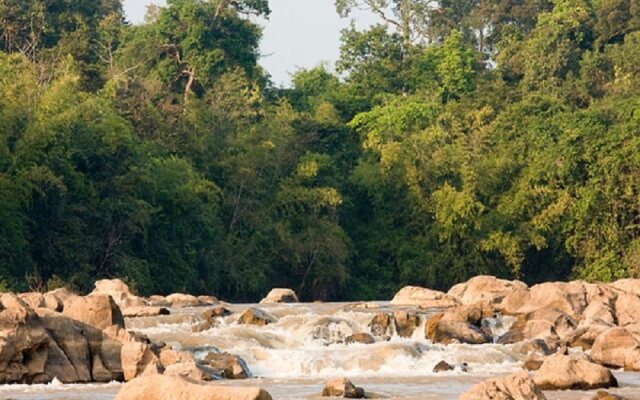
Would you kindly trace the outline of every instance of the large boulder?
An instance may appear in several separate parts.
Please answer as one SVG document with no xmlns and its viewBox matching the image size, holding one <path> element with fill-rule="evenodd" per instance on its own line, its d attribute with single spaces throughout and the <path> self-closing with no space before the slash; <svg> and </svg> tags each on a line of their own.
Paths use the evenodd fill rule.
<svg viewBox="0 0 640 400">
<path fill-rule="evenodd" d="M 271 396 L 265 391 L 259 388 L 247 387 L 237 388 L 204 383 L 178 375 L 149 375 L 133 380 L 122 387 L 117 395 L 116 400 L 192 400 L 196 399 L 201 400 L 272 400 Z"/>
<path fill-rule="evenodd" d="M 601 388 L 618 387 L 617 381 L 609 369 L 581 358 L 574 357 L 560 354 L 556 354 L 545 359 L 536 373 L 534 380 L 537 386 L 543 390 L 589 390 Z"/>
<path fill-rule="evenodd" d="M 523 371 L 503 378 L 494 378 L 486 380 L 474 386 L 469 390 L 461 395 L 459 400 L 546 400 L 545 396 L 535 383 L 528 373 Z"/>
<path fill-rule="evenodd" d="M 455 298 L 443 292 L 433 290 L 425 288 L 413 286 L 407 286 L 400 290 L 391 301 L 391 305 L 398 306 L 418 306 L 422 308 L 445 308 L 455 306 L 459 304 Z"/>
<path fill-rule="evenodd" d="M 298 303 L 299 300 L 296 294 L 292 289 L 284 288 L 276 288 L 271 290 L 265 298 L 260 301 L 261 304 L 278 303 Z"/>
<path fill-rule="evenodd" d="M 481 323 L 483 314 L 481 308 L 474 306 L 460 306 L 448 310 L 442 313 L 432 315 L 427 321 L 425 328 L 425 337 L 435 343 L 449 344 L 454 343 L 482 344 L 491 342 L 492 338 L 491 333 L 487 330 L 482 328 Z"/>
<path fill-rule="evenodd" d="M 214 371 L 215 371 L 216 375 L 220 376 L 226 379 L 245 379 L 251 376 L 251 374 L 244 360 L 238 356 L 228 353 L 208 353 L 203 362 Z"/>
<path fill-rule="evenodd" d="M 76 296 L 69 297 L 65 302 L 63 314 L 68 317 L 100 329 L 105 329 L 113 325 L 124 327 L 124 319 L 121 311 L 110 295 L 91 295 L 86 297 Z"/>
<path fill-rule="evenodd" d="M 632 371 L 640 371 L 640 341 L 635 337 L 625 328 L 611 328 L 598 336 L 593 344 L 591 355 L 594 361 L 605 366 L 615 368 L 621 368 Z"/>
<path fill-rule="evenodd" d="M 538 339 L 542 339 L 548 342 L 558 342 L 567 338 L 573 337 L 577 324 L 575 320 L 563 312 L 552 309 L 541 309 L 518 316 L 518 320 L 512 325 L 508 332 L 503 335 L 498 339 L 498 343 L 505 344 L 515 343 L 527 340 Z"/>
<path fill-rule="evenodd" d="M 634 294 L 622 293 L 617 298 L 614 303 L 615 317 L 618 327 L 623 327 L 635 324 L 640 323 L 640 297 Z"/>
<path fill-rule="evenodd" d="M 130 341 L 123 344 L 121 354 L 122 367 L 125 381 L 129 381 L 135 379 L 136 377 L 156 374 L 162 372 L 162 366 L 158 358 L 149 344 L 135 341 Z"/>
<path fill-rule="evenodd" d="M 549 282 L 532 286 L 529 290 L 519 289 L 506 296 L 499 306 L 503 313 L 511 315 L 516 314 L 524 314 L 542 309 L 552 309 L 561 311 L 575 319 L 578 320 L 589 303 L 590 290 L 600 288 L 597 286 L 587 287 L 583 282 Z"/>
<path fill-rule="evenodd" d="M 609 286 L 616 290 L 623 292 L 640 296 L 640 279 L 622 279 L 609 284 Z"/>
<path fill-rule="evenodd" d="M 47 361 L 45 367 L 46 381 L 56 378 L 64 383 L 109 382 L 114 380 L 119 381 L 123 379 L 123 372 L 121 364 L 121 354 L 122 344 L 99 329 L 55 312 L 43 308 L 36 310 L 50 338 Z"/>
<path fill-rule="evenodd" d="M 354 398 L 354 399 L 365 398 L 365 392 L 363 388 L 357 387 L 350 381 L 345 378 L 335 378 L 337 379 L 332 379 L 326 382 L 322 392 L 322 397 L 331 397 Z"/>
<path fill-rule="evenodd" d="M 517 290 L 525 290 L 528 288 L 526 284 L 519 281 L 502 280 L 492 276 L 476 276 L 468 281 L 454 286 L 449 290 L 447 294 L 457 299 L 462 304 L 472 304 L 480 302 L 487 302 L 491 304 L 499 304 L 508 295 Z"/>
<path fill-rule="evenodd" d="M 94 295 L 107 295 L 111 296 L 116 304 L 122 309 L 130 307 L 142 307 L 147 305 L 147 302 L 142 298 L 132 294 L 127 284 L 125 284 L 121 279 L 113 279 L 109 280 L 105 279 L 106 280 L 100 280 L 95 282 L 95 288 L 91 294 Z"/>
<path fill-rule="evenodd" d="M 251 325 L 264 326 L 277 321 L 276 317 L 270 314 L 265 311 L 255 308 L 249 308 L 239 316 L 238 324 L 246 324 Z"/>
<path fill-rule="evenodd" d="M 42 381 L 48 352 L 49 337 L 37 315 L 21 300 L 15 294 L 5 293 L 0 296 L 0 384 L 17 383 L 29 383 Z"/>
</svg>

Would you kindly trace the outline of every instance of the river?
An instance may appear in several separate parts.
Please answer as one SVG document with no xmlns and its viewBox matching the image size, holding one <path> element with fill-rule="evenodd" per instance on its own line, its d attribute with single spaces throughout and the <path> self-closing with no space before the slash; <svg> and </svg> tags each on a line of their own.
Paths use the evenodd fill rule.
<svg viewBox="0 0 640 400">
<path fill-rule="evenodd" d="M 243 357 L 253 375 L 253 379 L 215 382 L 221 385 L 237 385 L 260 386 L 269 391 L 274 399 L 319 399 L 324 380 L 334 377 L 347 377 L 357 385 L 364 387 L 369 397 L 410 400 L 425 399 L 455 399 L 473 385 L 487 378 L 506 375 L 520 370 L 523 358 L 511 345 L 435 345 L 424 339 L 424 325 L 429 313 L 423 311 L 422 322 L 411 338 L 402 338 L 394 335 L 387 341 L 379 341 L 372 345 L 338 343 L 353 333 L 368 331 L 367 325 L 374 315 L 389 308 L 388 303 L 379 301 L 374 308 L 361 308 L 345 303 L 332 303 L 277 305 L 228 305 L 234 314 L 222 320 L 219 326 L 200 333 L 190 332 L 204 309 L 193 308 L 172 310 L 172 315 L 127 320 L 127 328 L 145 333 L 154 341 L 162 341 L 176 348 L 192 351 L 198 357 L 204 357 L 210 351 L 226 351 Z M 0 386 L 0 399 L 75 400 L 113 400 L 121 385 L 117 383 L 102 385 L 65 385 L 55 382 L 47 385 L 12 385 Z M 277 322 L 264 327 L 236 324 L 238 314 L 249 307 L 258 307 L 278 316 Z M 622 388 L 608 390 L 631 399 L 640 400 L 640 373 L 614 371 Z M 568 400 L 589 399 L 594 392 L 546 392 L 548 399 Z M 442 359 L 453 365 L 468 364 L 468 373 L 458 369 L 450 372 L 432 373 L 434 366 Z M 508 328 L 508 318 L 485 321 L 492 325 L 496 337 Z"/>
</svg>

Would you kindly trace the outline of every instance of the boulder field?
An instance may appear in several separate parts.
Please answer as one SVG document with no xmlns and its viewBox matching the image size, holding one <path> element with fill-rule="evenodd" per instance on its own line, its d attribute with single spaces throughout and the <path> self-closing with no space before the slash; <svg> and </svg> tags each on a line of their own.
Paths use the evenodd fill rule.
<svg viewBox="0 0 640 400">
<path fill-rule="evenodd" d="M 364 332 L 357 332 L 336 341 L 352 345 L 365 345 L 387 340 L 392 336 L 423 338 L 443 346 L 459 343 L 478 345 L 489 343 L 508 344 L 523 355 L 523 371 L 507 377 L 487 380 L 471 388 L 461 399 L 545 399 L 542 390 L 588 390 L 615 387 L 619 384 L 609 368 L 640 371 L 640 280 L 626 279 L 611 283 L 565 282 L 548 282 L 529 287 L 525 283 L 486 276 L 477 276 L 444 292 L 413 286 L 402 288 L 385 308 L 376 311 L 377 303 L 358 308 L 371 309 L 372 317 Z M 122 280 L 98 280 L 93 292 L 86 296 L 80 296 L 63 289 L 46 293 L 0 294 L 0 384 L 17 383 L 44 383 L 56 378 L 65 383 L 78 383 L 120 381 L 127 382 L 117 400 L 181 398 L 226 399 L 270 399 L 269 394 L 258 388 L 237 389 L 218 386 L 208 381 L 220 379 L 241 379 L 252 376 L 244 361 L 233 354 L 212 352 L 203 360 L 197 360 L 192 353 L 174 349 L 161 343 L 153 343 L 145 336 L 126 329 L 126 319 L 163 315 L 176 308 L 211 306 L 202 312 L 196 331 L 212 329 L 228 316 L 227 322 L 254 325 L 256 329 L 278 322 L 278 318 L 266 310 L 251 307 L 236 316 L 213 297 L 182 294 L 145 298 L 134 295 Z M 273 289 L 261 303 L 265 305 L 298 302 L 295 292 L 289 289 Z M 329 396 L 339 392 L 360 397 L 362 391 L 345 380 L 334 380 L 323 391 Z M 325 324 L 348 324 L 348 321 L 328 319 Z M 438 372 L 456 368 L 443 362 Z M 331 342 L 325 335 L 321 325 L 317 336 Z M 602 391 L 600 398 L 616 398 Z M 503 325 L 496 329 L 496 321 Z"/>
</svg>

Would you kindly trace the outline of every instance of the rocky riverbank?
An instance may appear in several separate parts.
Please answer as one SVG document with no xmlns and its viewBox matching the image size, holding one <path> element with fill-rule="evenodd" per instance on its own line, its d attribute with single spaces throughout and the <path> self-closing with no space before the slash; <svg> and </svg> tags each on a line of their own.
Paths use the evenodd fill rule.
<svg viewBox="0 0 640 400">
<path fill-rule="evenodd" d="M 94 292 L 84 297 L 62 290 L 41 294 L 1 294 L 0 301 L 0 384 L 36 384 L 54 381 L 70 383 L 132 382 L 121 387 L 117 399 L 177 399 L 171 388 L 196 396 L 206 392 L 211 399 L 271 399 L 266 391 L 243 384 L 229 386 L 225 381 L 250 378 L 256 371 L 259 376 L 323 377 L 346 387 L 342 391 L 377 397 L 381 390 L 372 383 L 373 390 L 360 382 L 384 376 L 414 372 L 413 376 L 458 376 L 461 381 L 477 382 L 460 393 L 462 399 L 540 399 L 566 395 L 565 390 L 588 393 L 589 398 L 614 399 L 614 393 L 636 393 L 616 377 L 620 370 L 640 371 L 640 280 L 624 280 L 608 284 L 591 284 L 583 282 L 549 283 L 528 287 L 524 283 L 480 276 L 456 286 L 446 293 L 415 287 L 402 288 L 390 303 L 379 302 L 342 305 L 337 311 L 308 314 L 309 307 L 328 309 L 331 305 L 309 305 L 301 315 L 299 305 L 278 305 L 298 301 L 293 291 L 278 289 L 269 294 L 260 305 L 249 307 L 220 303 L 214 298 L 177 294 L 165 297 L 142 298 L 134 295 L 122 281 L 98 281 Z M 496 370 L 496 377 L 478 381 L 474 374 Z M 413 363 L 405 373 L 397 362 Z M 358 386 L 341 382 L 346 375 Z M 293 343 L 285 337 L 299 337 L 301 341 Z M 250 380 L 249 384 L 261 385 L 259 380 Z M 317 397 L 324 390 L 318 386 Z"/>
</svg>

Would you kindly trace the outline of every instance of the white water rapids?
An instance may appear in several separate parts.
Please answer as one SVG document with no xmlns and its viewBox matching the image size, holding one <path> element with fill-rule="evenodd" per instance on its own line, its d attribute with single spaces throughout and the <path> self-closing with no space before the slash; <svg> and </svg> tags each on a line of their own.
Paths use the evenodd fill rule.
<svg viewBox="0 0 640 400">
<path fill-rule="evenodd" d="M 457 399 L 460 394 L 475 384 L 487 378 L 505 375 L 519 371 L 524 357 L 509 345 L 434 345 L 424 338 L 424 325 L 428 312 L 421 319 L 421 324 L 410 339 L 394 335 L 387 341 L 379 341 L 371 345 L 339 343 L 352 333 L 369 332 L 368 324 L 377 312 L 388 311 L 388 303 L 379 303 L 380 308 L 365 309 L 346 304 L 326 303 L 321 304 L 269 305 L 233 305 L 227 306 L 234 314 L 222 320 L 218 326 L 200 333 L 191 333 L 192 327 L 199 322 L 203 309 L 172 310 L 172 315 L 127 320 L 127 328 L 145 333 L 154 341 L 162 341 L 176 348 L 192 351 L 199 358 L 214 350 L 224 351 L 238 355 L 244 359 L 253 375 L 252 379 L 215 382 L 221 385 L 261 386 L 270 392 L 274 399 L 318 399 L 325 380 L 335 377 L 347 377 L 373 397 L 392 399 Z M 118 383 L 103 385 L 65 385 L 54 382 L 47 385 L 12 385 L 0 386 L 0 399 L 77 400 L 113 400 L 120 387 Z M 237 324 L 239 313 L 252 306 L 266 310 L 279 318 L 277 322 L 263 327 Z M 640 399 L 640 373 L 614 372 L 622 388 L 609 391 L 633 399 Z M 588 399 L 594 392 L 546 392 L 548 399 Z M 452 372 L 432 373 L 434 365 L 443 360 L 453 365 L 468 364 L 468 373 L 458 368 Z M 508 328 L 508 321 L 488 320 L 496 336 Z"/>
</svg>

